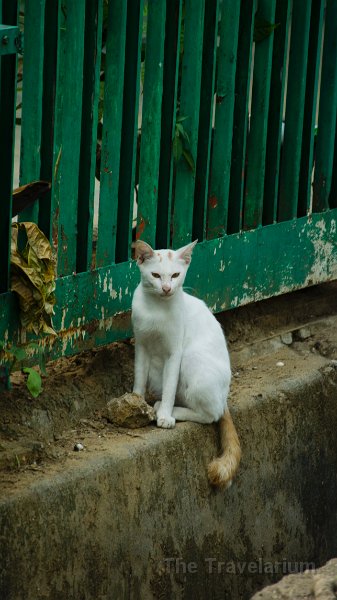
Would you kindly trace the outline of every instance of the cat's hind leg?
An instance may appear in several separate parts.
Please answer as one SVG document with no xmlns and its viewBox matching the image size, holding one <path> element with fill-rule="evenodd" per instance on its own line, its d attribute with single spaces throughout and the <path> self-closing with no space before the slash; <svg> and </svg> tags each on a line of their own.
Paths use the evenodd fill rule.
<svg viewBox="0 0 337 600">
<path fill-rule="evenodd" d="M 179 394 L 177 398 L 177 402 L 178 406 L 175 406 L 172 413 L 176 420 L 197 422 L 203 424 L 209 424 L 218 421 L 222 416 L 226 407 L 226 403 L 229 385 L 229 381 L 224 380 L 219 383 L 210 382 L 207 378 L 203 381 L 195 376 L 194 380 L 179 390 Z"/>
<path fill-rule="evenodd" d="M 180 421 L 189 421 L 204 424 L 208 424 L 213 422 L 214 418 L 210 415 L 202 411 L 193 410 L 193 409 L 185 407 L 174 407 L 172 414 L 175 420 Z"/>
</svg>

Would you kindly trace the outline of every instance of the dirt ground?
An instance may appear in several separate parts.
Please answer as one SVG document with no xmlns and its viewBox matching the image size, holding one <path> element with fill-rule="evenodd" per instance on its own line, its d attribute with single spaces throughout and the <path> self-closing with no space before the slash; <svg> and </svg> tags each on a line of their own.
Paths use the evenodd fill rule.
<svg viewBox="0 0 337 600">
<path fill-rule="evenodd" d="M 73 357 L 61 358 L 47 366 L 47 377 L 43 377 L 43 392 L 36 400 L 31 397 L 24 384 L 23 374 L 17 373 L 12 376 L 12 390 L 0 394 L 0 480 L 2 488 L 24 485 L 38 473 L 60 468 L 68 460 L 76 460 L 79 454 L 103 451 L 105 440 L 138 435 L 137 430 L 129 430 L 114 426 L 104 417 L 106 404 L 109 400 L 132 390 L 134 347 L 132 339 L 89 351 Z M 233 380 L 230 402 L 231 407 L 237 403 L 243 390 L 248 388 L 252 396 L 259 395 L 266 385 L 275 386 L 280 382 L 307 371 L 309 358 L 318 368 L 337 359 L 337 308 L 336 304 L 337 282 L 327 284 L 237 309 L 218 316 L 226 333 L 232 361 Z M 83 449 L 76 451 L 75 444 L 81 444 Z"/>
</svg>

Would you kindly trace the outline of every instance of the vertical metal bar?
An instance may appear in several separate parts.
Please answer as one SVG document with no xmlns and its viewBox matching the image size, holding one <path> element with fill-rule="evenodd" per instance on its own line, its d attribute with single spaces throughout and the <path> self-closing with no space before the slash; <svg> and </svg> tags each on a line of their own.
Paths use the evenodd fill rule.
<svg viewBox="0 0 337 600">
<path fill-rule="evenodd" d="M 40 177 L 44 180 L 51 181 L 53 187 L 54 177 L 57 173 L 57 165 L 54 158 L 55 105 L 57 70 L 57 51 L 59 34 L 60 8 L 59 3 L 54 0 L 45 0 L 45 13 L 44 36 L 43 44 L 44 48 L 43 81 L 42 114 L 41 143 L 40 161 L 41 161 Z M 52 240 L 53 227 L 52 218 L 52 211 L 53 193 L 51 190 L 44 198 L 39 207 L 39 226 L 49 240 Z M 55 232 L 55 240 L 57 236 L 57 232 Z"/>
<path fill-rule="evenodd" d="M 287 90 L 285 124 L 283 150 L 280 178 L 280 191 L 278 217 L 280 221 L 291 219 L 297 217 L 297 209 L 299 186 L 303 125 L 305 98 L 307 65 L 310 23 L 311 3 L 300 0 L 293 0 L 293 6 L 289 60 Z"/>
<path fill-rule="evenodd" d="M 267 131 L 272 62 L 272 55 L 274 34 L 272 31 L 266 38 L 255 43 L 254 66 L 251 111 L 250 126 L 247 144 L 246 183 L 245 190 L 243 224 L 245 229 L 255 228 L 262 224 L 265 165 L 267 138 Z M 274 23 L 275 17 L 276 0 L 260 0 L 258 13 L 267 23 Z"/>
<path fill-rule="evenodd" d="M 89 270 L 91 265 L 92 257 L 92 246 L 94 206 L 97 134 L 98 112 L 98 104 L 100 85 L 101 50 L 102 40 L 102 21 L 103 9 L 102 0 L 87 0 L 86 5 L 84 49 L 83 91 L 82 110 L 81 143 L 79 170 L 77 241 L 77 272 Z"/>
<path fill-rule="evenodd" d="M 1 193 L 0 236 L 0 293 L 8 291 L 10 278 L 10 253 L 11 231 L 12 205 L 12 182 L 14 158 L 15 125 L 16 109 L 16 78 L 17 54 L 8 54 L 0 58 L 0 171 Z M 17 0 L 3 0 L 2 5 L 2 16 L 3 22 L 7 25 L 17 25 L 18 5 Z"/>
<path fill-rule="evenodd" d="M 336 130 L 335 140 L 334 155 L 333 164 L 332 177 L 330 194 L 329 199 L 329 204 L 330 208 L 336 208 L 337 206 L 337 128 Z"/>
<path fill-rule="evenodd" d="M 58 52 L 58 69 L 55 116 L 54 167 L 54 212 L 53 217 L 55 230 L 58 238 L 53 240 L 58 245 L 58 277 L 70 274 L 76 270 L 77 224 L 78 178 L 79 167 L 82 105 L 82 88 L 84 44 L 85 4 L 79 0 L 62 0 L 59 43 Z"/>
<path fill-rule="evenodd" d="M 313 209 L 317 212 L 329 209 L 329 197 L 331 188 L 333 167 L 336 128 L 337 106 L 337 4 L 336 0 L 327 0 L 324 39 L 319 112 L 314 181 L 313 190 Z"/>
<path fill-rule="evenodd" d="M 285 85 L 287 74 L 287 55 L 289 34 L 291 15 L 291 0 L 277 0 L 275 20 L 277 27 L 274 32 L 273 56 L 271 78 L 270 91 L 267 142 L 264 193 L 263 224 L 266 225 L 276 222 L 279 184 L 280 156 L 281 154 Z"/>
<path fill-rule="evenodd" d="M 316 124 L 317 101 L 321 59 L 322 34 L 323 30 L 325 6 L 326 2 L 323 0 L 312 0 L 312 6 L 309 45 L 307 77 L 305 98 L 304 121 L 302 143 L 301 163 L 298 204 L 298 216 L 303 216 L 310 212 L 311 200 L 311 194 L 312 174 L 314 159 L 315 128 Z"/>
<path fill-rule="evenodd" d="M 137 225 L 137 235 L 154 246 L 156 235 L 157 209 L 160 155 L 161 117 L 163 85 L 164 42 L 165 34 L 166 3 L 162 0 L 148 0 L 147 27 L 144 83 L 140 156 L 138 202 Z"/>
<path fill-rule="evenodd" d="M 251 78 L 251 66 L 254 24 L 254 19 L 256 4 L 255 0 L 242 0 L 241 5 L 236 73 L 235 90 L 235 102 L 233 126 L 233 136 L 232 155 L 228 209 L 228 220 L 227 233 L 234 233 L 240 231 L 242 223 L 242 212 L 245 169 L 246 147 L 248 123 L 249 103 L 249 94 Z"/>
<path fill-rule="evenodd" d="M 22 98 L 21 152 L 20 161 L 20 186 L 40 178 L 40 165 L 42 118 L 43 76 L 44 46 L 43 47 L 44 32 L 45 0 L 38 0 L 25 3 L 24 20 L 24 33 L 25 45 Z M 39 205 L 37 200 L 32 206 L 24 210 L 20 215 L 20 221 L 38 221 Z"/>
<path fill-rule="evenodd" d="M 193 227 L 192 238 L 201 241 L 206 237 L 206 222 L 210 167 L 210 159 L 212 139 L 212 130 L 214 103 L 214 92 L 217 46 L 219 11 L 219 0 L 209 0 L 205 5 L 205 12 L 203 46 L 202 75 L 201 83 L 200 110 L 196 172 L 196 181 L 194 202 L 193 223 Z"/>
<path fill-rule="evenodd" d="M 232 149 L 232 136 L 235 96 L 235 82 L 240 11 L 240 2 L 232 2 L 232 0 L 223 0 L 221 7 L 221 20 L 219 26 L 219 40 L 217 71 L 216 94 L 215 124 L 213 134 L 213 146 L 210 185 L 208 197 L 207 238 L 211 239 L 224 235 L 227 229 L 228 203 Z"/>
<path fill-rule="evenodd" d="M 103 126 L 101 156 L 100 183 L 98 234 L 96 256 L 96 266 L 113 263 L 115 259 L 115 251 L 117 220 L 120 159 L 123 99 L 124 72 L 127 4 L 122 0 L 109 3 L 108 15 L 105 68 L 104 99 Z"/>
<path fill-rule="evenodd" d="M 134 0 L 127 3 L 127 21 L 126 38 L 128 42 L 126 46 L 124 81 L 123 110 L 122 131 L 120 157 L 120 170 L 118 200 L 118 213 L 116 239 L 116 252 L 115 259 L 117 263 L 128 260 L 131 254 L 132 224 L 132 219 L 134 200 L 134 189 L 136 154 L 137 133 L 139 101 L 140 75 L 143 11 L 143 0 Z"/>
<path fill-rule="evenodd" d="M 173 168 L 172 143 L 175 131 L 176 117 L 176 108 L 180 54 L 181 11 L 182 7 L 182 0 L 166 0 L 166 23 L 164 57 L 163 92 L 161 126 L 161 145 L 158 190 L 158 201 L 156 235 L 156 248 L 164 248 L 168 247 L 170 239 L 171 213 Z"/>
<path fill-rule="evenodd" d="M 184 122 L 184 127 L 189 137 L 191 154 L 196 165 L 198 137 L 198 129 L 200 105 L 200 90 L 201 80 L 204 10 L 205 0 L 200 0 L 196 2 L 192 0 L 185 0 L 184 43 L 184 51 L 182 63 L 181 91 L 180 100 L 180 116 L 188 117 Z M 193 220 L 193 202 L 195 186 L 195 174 L 182 155 L 177 164 L 176 171 L 176 183 L 174 207 L 172 243 L 175 247 L 186 244 L 191 240 Z"/>
</svg>

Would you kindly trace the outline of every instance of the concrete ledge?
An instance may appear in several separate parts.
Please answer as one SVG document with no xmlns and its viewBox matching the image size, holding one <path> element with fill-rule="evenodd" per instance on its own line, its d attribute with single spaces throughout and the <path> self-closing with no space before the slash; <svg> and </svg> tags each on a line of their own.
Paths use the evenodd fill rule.
<svg viewBox="0 0 337 600">
<path fill-rule="evenodd" d="M 45 472 L 23 475 L 19 483 L 0 495 L 0 600 L 99 600 L 165 598 L 212 598 L 245 599 L 264 586 L 277 580 L 287 572 L 287 563 L 305 565 L 309 562 L 318 566 L 337 553 L 336 466 L 337 428 L 337 373 L 334 365 L 327 359 L 313 355 L 304 360 L 306 371 L 299 376 L 272 378 L 256 394 L 259 372 L 250 371 L 235 385 L 232 398 L 233 414 L 243 444 L 243 460 L 237 480 L 227 492 L 216 492 L 209 487 L 205 468 L 217 449 L 217 428 L 190 424 L 179 424 L 175 430 L 165 431 L 151 428 L 105 441 L 99 452 L 81 453 L 61 465 L 46 467 Z M 277 356 L 269 357 L 274 364 Z"/>
</svg>

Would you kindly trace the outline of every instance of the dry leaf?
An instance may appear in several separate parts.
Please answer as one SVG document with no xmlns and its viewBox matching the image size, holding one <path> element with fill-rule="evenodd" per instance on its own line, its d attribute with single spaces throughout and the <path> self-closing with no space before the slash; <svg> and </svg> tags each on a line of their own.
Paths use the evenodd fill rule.
<svg viewBox="0 0 337 600">
<path fill-rule="evenodd" d="M 52 326 L 51 317 L 54 312 L 53 307 L 55 303 L 55 281 L 56 277 L 54 260 L 51 246 L 47 238 L 34 222 L 12 223 L 11 256 L 11 288 L 19 297 L 21 324 L 27 331 L 31 331 L 38 335 L 43 332 L 52 335 L 57 335 Z M 18 248 L 18 230 L 25 232 L 27 240 L 25 248 L 20 252 Z"/>
</svg>

